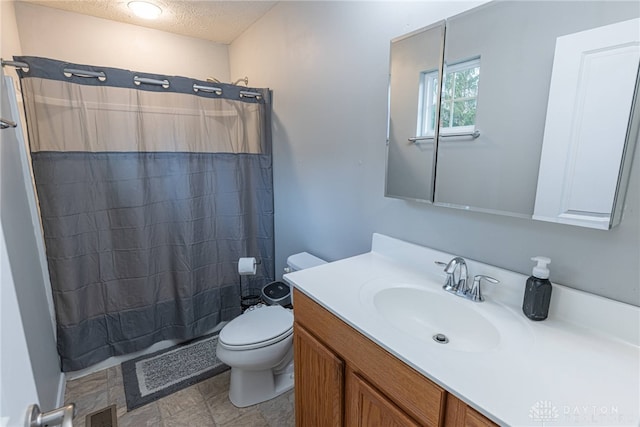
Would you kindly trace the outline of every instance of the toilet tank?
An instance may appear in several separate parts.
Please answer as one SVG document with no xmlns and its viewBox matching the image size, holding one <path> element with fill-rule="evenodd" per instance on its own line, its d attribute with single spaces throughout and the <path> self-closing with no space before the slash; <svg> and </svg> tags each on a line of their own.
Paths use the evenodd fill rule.
<svg viewBox="0 0 640 427">
<path fill-rule="evenodd" d="M 287 259 L 288 272 L 291 272 L 305 269 L 314 267 L 319 265 L 326 264 L 327 262 L 313 255 L 306 252 L 302 252 L 289 256 Z"/>
<path fill-rule="evenodd" d="M 302 253 L 293 254 L 287 258 L 287 266 L 285 269 L 285 273 L 306 269 L 328 263 L 326 261 L 306 252 L 300 252 Z M 290 291 L 290 302 L 293 303 L 293 295 Z"/>
</svg>

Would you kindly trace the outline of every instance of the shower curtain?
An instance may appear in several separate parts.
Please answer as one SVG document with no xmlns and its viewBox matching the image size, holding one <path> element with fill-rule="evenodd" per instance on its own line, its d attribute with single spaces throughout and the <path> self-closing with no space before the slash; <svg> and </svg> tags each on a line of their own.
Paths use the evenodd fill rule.
<svg viewBox="0 0 640 427">
<path fill-rule="evenodd" d="M 27 119 L 34 177 L 39 203 L 56 314 L 58 347 L 64 372 L 85 368 L 109 357 L 138 351 L 164 339 L 192 339 L 240 313 L 240 278 L 237 273 L 237 259 L 243 256 L 256 256 L 260 261 L 257 275 L 242 283 L 243 292 L 251 293 L 274 278 L 272 158 L 271 153 L 271 92 L 267 89 L 251 89 L 172 76 L 152 75 L 119 69 L 73 64 L 38 57 L 15 57 L 29 66 L 20 71 Z"/>
</svg>

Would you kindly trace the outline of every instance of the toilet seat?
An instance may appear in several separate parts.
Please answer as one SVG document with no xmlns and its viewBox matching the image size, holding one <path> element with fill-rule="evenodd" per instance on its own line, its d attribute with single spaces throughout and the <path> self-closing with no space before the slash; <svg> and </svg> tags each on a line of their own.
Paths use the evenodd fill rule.
<svg viewBox="0 0 640 427">
<path fill-rule="evenodd" d="M 231 321 L 226 325 L 222 329 L 219 336 L 219 344 L 223 347 L 229 350 L 248 350 L 267 346 L 283 340 L 290 336 L 293 332 L 293 316 L 290 310 L 285 309 L 281 306 L 277 305 L 275 306 L 264 306 L 249 310 Z"/>
</svg>

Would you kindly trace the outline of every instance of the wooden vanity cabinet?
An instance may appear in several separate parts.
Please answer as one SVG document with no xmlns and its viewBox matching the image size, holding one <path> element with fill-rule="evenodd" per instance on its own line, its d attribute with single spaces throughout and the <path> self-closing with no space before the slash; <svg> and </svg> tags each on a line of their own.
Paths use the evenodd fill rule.
<svg viewBox="0 0 640 427">
<path fill-rule="evenodd" d="M 446 413 L 444 419 L 444 427 L 483 427 L 496 426 L 496 424 L 451 394 L 448 394 L 447 398 Z"/>
<path fill-rule="evenodd" d="M 294 332 L 295 378 L 295 405 L 296 427 L 365 426 L 416 426 L 475 427 L 496 426 L 491 421 L 380 347 L 299 291 L 294 288 L 295 312 Z"/>
<path fill-rule="evenodd" d="M 411 426 L 419 427 L 420 425 L 389 399 L 363 378 L 352 370 L 348 368 L 345 383 L 345 393 L 348 398 L 345 403 L 346 408 L 344 424 L 348 426 L 368 427 L 373 426 L 387 426 L 392 427 Z"/>
<path fill-rule="evenodd" d="M 316 339 L 302 327 L 295 325 L 294 338 L 294 350 L 295 358 L 300 361 L 304 368 L 295 368 L 296 408 L 301 408 L 296 417 L 296 426 L 342 426 L 344 398 L 344 362 L 328 348 Z"/>
</svg>

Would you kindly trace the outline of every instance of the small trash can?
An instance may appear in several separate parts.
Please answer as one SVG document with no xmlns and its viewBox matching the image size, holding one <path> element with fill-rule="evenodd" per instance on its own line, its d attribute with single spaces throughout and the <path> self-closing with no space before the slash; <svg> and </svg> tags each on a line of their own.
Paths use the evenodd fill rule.
<svg viewBox="0 0 640 427">
<path fill-rule="evenodd" d="M 277 305 L 287 306 L 291 304 L 291 290 L 288 284 L 280 281 L 276 281 L 269 283 L 262 288 L 262 297 L 265 302 L 270 305 Z"/>
<path fill-rule="evenodd" d="M 261 300 L 261 296 L 259 295 L 247 295 L 245 296 L 241 296 L 241 308 L 242 312 L 246 311 L 249 307 L 253 306 L 262 302 Z"/>
</svg>

